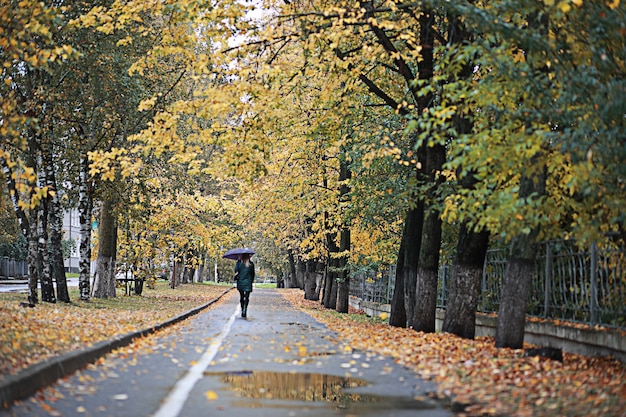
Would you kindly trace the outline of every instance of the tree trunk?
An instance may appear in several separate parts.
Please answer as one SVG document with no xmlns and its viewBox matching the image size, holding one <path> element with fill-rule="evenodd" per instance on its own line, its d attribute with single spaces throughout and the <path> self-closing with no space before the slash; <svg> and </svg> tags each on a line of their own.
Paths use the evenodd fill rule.
<svg viewBox="0 0 626 417">
<path fill-rule="evenodd" d="M 114 202 L 108 198 L 102 202 L 100 220 L 98 228 L 99 232 L 99 236 L 98 257 L 96 267 L 96 274 L 94 283 L 93 294 L 94 298 L 112 298 L 116 297 L 115 281 L 116 269 L 115 260 L 117 227 L 113 211 Z"/>
<path fill-rule="evenodd" d="M 423 225 L 424 207 L 424 202 L 420 200 L 415 208 L 409 209 L 406 220 L 407 238 L 404 255 L 404 264 L 402 270 L 403 274 L 404 292 L 404 302 L 408 326 L 412 328 L 414 317 L 416 299 L 417 277 L 421 244 L 421 238 Z"/>
<path fill-rule="evenodd" d="M 284 282 L 284 288 L 294 288 L 295 284 L 296 264 L 295 258 L 292 251 L 290 250 L 288 254 L 289 266 L 289 273 L 285 275 L 283 280 Z"/>
<path fill-rule="evenodd" d="M 52 279 L 50 258 L 48 248 L 48 202 L 50 201 L 46 198 L 42 200 L 40 215 L 40 219 L 38 229 L 38 247 L 40 267 L 41 274 L 40 278 L 42 297 L 42 302 L 56 303 L 56 298 Z"/>
<path fill-rule="evenodd" d="M 475 339 L 475 324 L 476 312 L 481 286 L 483 266 L 488 247 L 489 237 L 489 231 L 473 231 L 465 221 L 460 227 L 454 264 L 452 269 L 445 315 L 442 330 L 468 339 Z M 471 34 L 465 26 L 461 18 L 455 15 L 450 15 L 448 19 L 451 23 L 448 38 L 451 44 L 460 44 L 471 41 Z M 470 134 L 473 128 L 471 118 L 461 114 L 455 117 L 454 122 L 457 131 L 460 135 Z M 461 189 L 472 190 L 477 180 L 472 172 L 463 175 L 463 171 L 460 167 L 457 171 L 458 184 Z M 469 60 L 462 67 L 455 78 L 469 81 L 473 70 L 473 63 Z"/>
<path fill-rule="evenodd" d="M 79 278 L 79 286 L 80 300 L 87 301 L 90 299 L 90 280 L 91 258 L 91 241 L 92 219 L 92 208 L 93 204 L 92 195 L 92 188 L 90 183 L 88 171 L 89 170 L 87 154 L 81 156 L 80 166 L 81 165 L 79 189 L 79 206 L 80 228 L 80 260 L 79 267 L 80 271 Z"/>
<path fill-rule="evenodd" d="M 29 274 L 28 289 L 29 293 L 28 298 L 29 303 L 35 305 L 38 301 L 38 294 L 37 290 L 38 276 L 36 265 L 36 241 L 31 241 L 31 235 L 34 239 L 36 235 L 36 224 L 33 226 L 31 222 L 37 222 L 37 207 L 30 211 L 30 219 L 22 208 L 19 203 L 19 194 L 16 183 L 8 163 L 4 158 L 0 158 L 2 164 L 2 168 L 7 187 L 9 191 L 14 210 L 23 236 L 27 239 L 28 245 L 28 256 Z"/>
<path fill-rule="evenodd" d="M 304 287 L 304 298 L 307 300 L 311 300 L 318 301 L 319 299 L 318 293 L 316 290 L 316 273 L 315 269 L 316 262 L 310 260 L 306 262 L 304 274 L 305 278 Z"/>
<path fill-rule="evenodd" d="M 135 295 L 139 296 L 142 295 L 144 283 L 144 279 L 143 277 L 141 278 L 136 278 L 134 282 L 134 289 Z"/>
<path fill-rule="evenodd" d="M 407 319 L 404 301 L 404 276 L 403 272 L 404 264 L 404 254 L 408 232 L 407 231 L 407 222 L 405 222 L 396 264 L 395 279 L 394 290 L 391 305 L 391 311 L 389 321 L 390 325 L 403 328 L 407 326 Z"/>
<path fill-rule="evenodd" d="M 38 245 L 39 257 L 41 264 L 40 271 L 41 273 L 40 278 L 42 298 L 42 302 L 56 303 L 56 299 L 51 271 L 51 264 L 49 248 L 49 243 L 48 222 L 49 216 L 50 194 L 41 199 L 40 219 L 38 227 Z M 38 140 L 40 147 L 37 155 L 38 177 L 39 188 L 44 188 L 47 184 L 47 178 L 48 172 L 44 161 L 41 140 Z"/>
<path fill-rule="evenodd" d="M 324 300 L 324 307 L 330 309 L 336 309 L 337 304 L 338 282 L 338 271 L 339 267 L 338 260 L 334 255 L 339 251 L 339 247 L 335 244 L 335 238 L 336 234 L 327 234 L 327 243 L 328 257 L 326 271 L 325 295 Z"/>
<path fill-rule="evenodd" d="M 172 267 L 172 272 L 171 272 L 169 285 L 172 289 L 176 288 L 177 284 L 177 262 L 174 260 Z"/>
<path fill-rule="evenodd" d="M 305 281 L 304 296 L 305 300 L 312 300 L 317 301 L 320 299 L 317 297 L 316 286 L 316 273 L 309 271 L 305 272 Z"/>
<path fill-rule="evenodd" d="M 174 262 L 174 268 L 173 270 L 172 279 L 170 283 L 170 287 L 172 288 L 176 288 L 180 285 L 181 281 L 181 277 L 183 273 L 184 269 L 184 265 L 182 260 L 180 258 L 176 258 Z"/>
<path fill-rule="evenodd" d="M 319 268 L 316 266 L 315 274 L 316 288 L 314 300 L 320 300 L 321 290 L 323 286 L 323 284 L 324 274 L 319 272 Z M 317 266 L 318 262 L 316 262 Z"/>
<path fill-rule="evenodd" d="M 303 290 L 305 289 L 306 283 L 307 261 L 302 260 L 298 260 L 296 264 L 296 270 L 295 279 L 296 287 Z"/>
<path fill-rule="evenodd" d="M 329 309 L 336 309 L 337 304 L 338 286 L 337 280 L 337 276 L 336 272 L 331 272 L 333 273 L 329 273 L 329 279 L 331 287 L 329 289 L 328 304 L 323 305 Z M 331 264 L 334 265 L 332 268 L 337 268 L 335 261 Z"/>
<path fill-rule="evenodd" d="M 337 302 L 336 311 L 340 313 L 348 313 L 349 309 L 350 276 L 348 268 L 349 255 L 346 254 L 350 251 L 350 228 L 345 227 L 341 230 L 340 237 L 340 252 L 342 253 L 342 257 L 338 259 L 339 273 L 338 271 L 339 277 L 337 288 Z"/>
<path fill-rule="evenodd" d="M 39 206 L 35 206 L 31 210 L 29 221 L 30 230 L 28 236 L 28 268 L 29 272 L 28 291 L 29 291 L 28 300 L 29 304 L 37 304 L 39 300 L 38 293 L 38 285 L 40 272 L 39 267 L 38 237 L 37 235 L 39 220 Z"/>
<path fill-rule="evenodd" d="M 423 223 L 415 291 L 416 291 L 416 307 L 413 314 L 408 317 L 414 330 L 430 332 L 435 331 L 435 318 L 438 272 L 439 251 L 441 244 L 441 222 L 438 210 L 435 209 L 436 205 L 435 198 L 438 186 L 443 181 L 435 176 L 441 170 L 445 161 L 445 147 L 441 143 L 430 146 L 425 142 L 420 145 L 421 159 L 423 166 L 423 180 L 430 184 L 427 194 L 428 203 L 424 202 Z M 418 79 L 428 81 L 432 80 L 433 74 L 433 58 L 434 38 L 432 29 L 434 22 L 433 13 L 426 7 L 419 18 L 420 29 L 421 62 L 418 68 Z M 432 105 L 432 93 L 419 95 L 417 106 L 418 114 L 420 114 Z"/>
<path fill-rule="evenodd" d="M 202 256 L 202 259 L 199 265 L 198 270 L 198 282 L 200 283 L 204 282 L 205 269 L 205 265 L 209 262 L 208 255 L 205 251 Z"/>
<path fill-rule="evenodd" d="M 467 339 L 475 339 L 475 322 L 478 300 L 480 293 L 484 261 L 488 247 L 489 237 L 489 231 L 475 232 L 468 229 L 467 224 L 463 223 L 460 230 L 455 259 L 449 286 L 449 291 L 442 331 L 454 334 Z"/>
<path fill-rule="evenodd" d="M 62 239 L 63 235 L 62 224 L 63 223 L 59 195 L 57 191 L 56 180 L 54 170 L 54 165 L 50 153 L 47 153 L 47 159 L 46 163 L 47 171 L 47 183 L 49 188 L 54 191 L 54 195 L 50 199 L 49 211 L 50 225 L 50 238 L 52 253 L 52 266 L 53 270 L 52 274 L 56 283 L 57 297 L 59 301 L 69 303 L 70 299 L 67 284 L 62 246 Z"/>
<path fill-rule="evenodd" d="M 527 235 L 520 235 L 515 237 L 512 242 L 510 255 L 504 274 L 501 291 L 501 299 L 496 326 L 496 347 L 508 347 L 514 349 L 519 349 L 523 347 L 526 311 L 531 288 L 535 257 L 535 239 L 539 232 L 539 228 L 535 228 Z M 520 181 L 520 189 L 519 196 L 520 200 L 525 200 L 545 195 L 546 173 L 545 167 L 541 171 L 531 165 L 526 172 L 530 173 L 540 171 L 534 175 L 523 175 Z"/>
<path fill-rule="evenodd" d="M 339 249 L 341 256 L 337 261 L 339 270 L 338 271 L 337 302 L 336 311 L 340 313 L 348 313 L 349 309 L 349 293 L 350 287 L 349 260 L 349 253 L 351 248 L 350 233 L 350 229 L 344 214 L 343 209 L 344 205 L 350 202 L 350 188 L 346 183 L 353 177 L 347 161 L 342 158 L 340 162 L 340 166 L 339 181 L 340 185 L 339 194 L 339 205 L 342 210 Z"/>
<path fill-rule="evenodd" d="M 416 303 L 412 326 L 415 331 L 434 332 L 435 328 L 438 277 L 439 263 L 439 253 L 441 245 L 441 221 L 439 211 L 432 208 L 425 213 L 422 231 L 422 237 L 418 269 L 416 283 Z"/>
</svg>

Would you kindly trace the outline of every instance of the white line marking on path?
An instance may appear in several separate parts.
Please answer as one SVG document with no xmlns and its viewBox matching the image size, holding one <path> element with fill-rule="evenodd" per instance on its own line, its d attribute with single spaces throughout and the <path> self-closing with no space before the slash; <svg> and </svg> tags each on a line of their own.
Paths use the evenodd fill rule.
<svg viewBox="0 0 626 417">
<path fill-rule="evenodd" d="M 204 353 L 198 362 L 190 368 L 183 378 L 178 381 L 161 406 L 152 417 L 177 417 L 189 396 L 189 394 L 195 385 L 202 377 L 204 372 L 218 352 L 221 345 L 228 334 L 241 307 L 237 306 L 235 312 L 231 317 L 218 337 L 213 340 L 209 347 Z"/>
</svg>

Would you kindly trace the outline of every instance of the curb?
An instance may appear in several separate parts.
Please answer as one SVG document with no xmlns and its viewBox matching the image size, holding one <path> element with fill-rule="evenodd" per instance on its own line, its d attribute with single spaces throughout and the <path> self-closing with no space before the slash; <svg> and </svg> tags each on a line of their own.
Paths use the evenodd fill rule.
<svg viewBox="0 0 626 417">
<path fill-rule="evenodd" d="M 216 298 L 202 305 L 156 325 L 124 335 L 119 335 L 107 340 L 101 341 L 88 348 L 67 353 L 34 365 L 4 379 L 0 384 L 0 409 L 7 409 L 15 401 L 23 399 L 63 377 L 84 367 L 113 350 L 129 345 L 134 339 L 154 333 L 159 330 L 177 323 L 198 313 L 215 303 L 233 289 L 229 288 Z"/>
</svg>

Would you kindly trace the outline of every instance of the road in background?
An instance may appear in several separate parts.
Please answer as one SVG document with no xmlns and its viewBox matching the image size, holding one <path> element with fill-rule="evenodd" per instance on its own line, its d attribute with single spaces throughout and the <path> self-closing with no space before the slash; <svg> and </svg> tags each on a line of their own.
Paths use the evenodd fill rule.
<svg viewBox="0 0 626 417">
<path fill-rule="evenodd" d="M 0 292 L 28 292 L 28 280 L 15 280 L 11 279 L 9 280 L 0 280 Z M 67 278 L 67 283 L 68 287 L 78 287 L 78 278 Z"/>
</svg>

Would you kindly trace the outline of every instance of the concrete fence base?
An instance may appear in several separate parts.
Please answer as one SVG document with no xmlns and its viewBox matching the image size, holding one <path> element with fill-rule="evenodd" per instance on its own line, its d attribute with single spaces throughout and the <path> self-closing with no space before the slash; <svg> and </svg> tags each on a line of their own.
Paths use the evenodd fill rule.
<svg viewBox="0 0 626 417">
<path fill-rule="evenodd" d="M 526 320 L 524 341 L 529 344 L 562 349 L 563 351 L 587 356 L 611 356 L 626 364 L 626 331 L 617 329 L 596 329 L 580 328 L 549 322 L 541 322 Z M 388 304 L 382 304 L 366 301 L 350 296 L 350 306 L 363 311 L 369 316 L 377 317 L 384 313 L 390 314 L 392 307 Z M 478 313 L 476 320 L 476 336 L 484 336 L 495 337 L 496 317 L 486 315 Z M 437 310 L 436 315 L 436 330 L 441 331 L 445 310 Z"/>
</svg>

